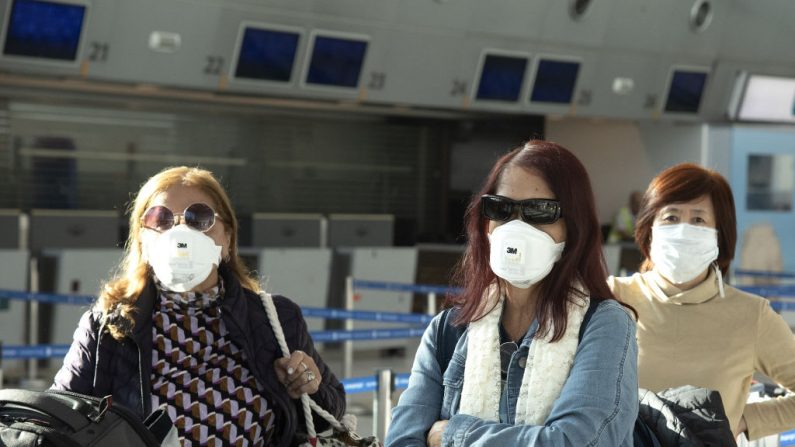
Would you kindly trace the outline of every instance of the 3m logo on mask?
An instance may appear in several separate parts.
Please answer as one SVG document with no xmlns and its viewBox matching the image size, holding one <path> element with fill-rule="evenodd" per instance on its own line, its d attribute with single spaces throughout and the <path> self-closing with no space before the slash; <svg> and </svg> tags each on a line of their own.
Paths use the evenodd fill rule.
<svg viewBox="0 0 795 447">
<path fill-rule="evenodd" d="M 176 292 L 183 292 L 191 290 L 211 275 L 214 267 L 220 264 L 222 247 L 216 244 L 214 240 L 203 233 L 184 225 L 177 225 L 162 233 L 148 231 L 143 234 L 143 249 L 145 257 L 152 268 L 156 276 L 167 289 Z"/>
<path fill-rule="evenodd" d="M 506 250 L 504 256 L 505 261 L 511 264 L 521 263 L 523 258 L 522 254 L 520 250 L 520 247 L 512 244 L 504 246 Z"/>
<path fill-rule="evenodd" d="M 496 227 L 489 236 L 491 250 L 489 256 L 490 266 L 495 275 L 516 287 L 527 288 L 544 278 L 551 270 L 554 264 L 560 257 L 564 247 L 564 242 L 556 243 L 551 236 L 520 220 L 516 219 Z"/>
</svg>

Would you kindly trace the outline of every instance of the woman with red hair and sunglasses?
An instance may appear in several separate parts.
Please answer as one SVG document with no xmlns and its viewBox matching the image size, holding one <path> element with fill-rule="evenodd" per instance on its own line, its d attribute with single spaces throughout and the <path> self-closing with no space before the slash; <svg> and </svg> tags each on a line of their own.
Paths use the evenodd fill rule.
<svg viewBox="0 0 795 447">
<path fill-rule="evenodd" d="M 762 373 L 791 390 L 795 390 L 795 339 L 787 323 L 771 307 L 767 299 L 739 290 L 724 283 L 723 279 L 734 256 L 737 232 L 734 200 L 730 186 L 720 174 L 694 164 L 684 163 L 666 169 L 652 180 L 642 199 L 635 232 L 635 239 L 644 258 L 640 272 L 630 277 L 609 278 L 609 284 L 614 293 L 638 310 L 639 380 L 641 386 L 655 392 L 684 385 L 693 385 L 719 391 L 731 429 L 735 435 L 745 433 L 753 439 L 795 428 L 795 395 L 763 402 L 747 404 L 750 385 L 755 373 Z"/>
<path fill-rule="evenodd" d="M 395 409 L 386 442 L 388 446 L 536 445 L 541 446 L 633 446 L 633 429 L 638 412 L 635 325 L 631 312 L 616 300 L 606 285 L 600 233 L 589 176 L 574 154 L 557 144 L 533 140 L 498 159 L 479 193 L 472 200 L 465 214 L 468 244 L 456 274 L 463 291 L 453 299 L 454 307 L 438 315 L 427 329 L 416 354 L 408 386 Z"/>
<path fill-rule="evenodd" d="M 305 392 L 323 408 L 339 419 L 345 408 L 345 390 L 315 350 L 298 306 L 284 296 L 271 297 L 292 357 L 283 357 L 260 295 L 260 284 L 252 278 L 237 253 L 238 223 L 226 192 L 209 171 L 196 168 L 178 167 L 163 170 L 144 183 L 130 209 L 130 231 L 119 275 L 106 284 L 93 308 L 82 317 L 73 342 L 52 388 L 101 397 L 112 395 L 114 404 L 125 405 L 143 419 L 154 409 L 165 404 L 183 445 L 293 446 L 296 432 L 306 432 L 300 397 Z"/>
</svg>

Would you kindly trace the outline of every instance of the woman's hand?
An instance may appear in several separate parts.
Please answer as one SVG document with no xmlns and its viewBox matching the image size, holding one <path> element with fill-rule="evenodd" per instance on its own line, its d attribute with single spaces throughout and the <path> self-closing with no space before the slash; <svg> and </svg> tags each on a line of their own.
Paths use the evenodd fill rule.
<svg viewBox="0 0 795 447">
<path fill-rule="evenodd" d="M 448 423 L 448 420 L 442 420 L 435 422 L 429 431 L 426 439 L 428 447 L 441 447 L 442 436 L 446 427 Z"/>
<path fill-rule="evenodd" d="M 300 398 L 301 394 L 306 393 L 311 395 L 318 391 L 321 379 L 321 375 L 317 366 L 311 356 L 307 355 L 301 351 L 294 351 L 289 358 L 279 358 L 274 363 L 275 371 L 279 380 L 287 389 L 289 396 L 294 399 Z"/>
</svg>

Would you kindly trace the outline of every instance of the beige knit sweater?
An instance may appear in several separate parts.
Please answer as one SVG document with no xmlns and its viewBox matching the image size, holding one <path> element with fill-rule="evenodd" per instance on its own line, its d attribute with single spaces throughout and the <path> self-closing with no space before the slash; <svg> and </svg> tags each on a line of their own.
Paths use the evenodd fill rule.
<svg viewBox="0 0 795 447">
<path fill-rule="evenodd" d="M 639 349 L 638 370 L 640 386 L 655 391 L 687 384 L 718 390 L 721 394 L 731 427 L 735 431 L 744 414 L 750 440 L 795 428 L 795 396 L 746 405 L 751 380 L 755 370 L 766 375 L 790 390 L 795 390 L 795 338 L 786 322 L 772 310 L 766 299 L 725 285 L 725 298 L 720 298 L 716 274 L 711 270 L 705 281 L 690 290 L 682 292 L 653 271 L 622 278 L 609 277 L 608 282 L 615 295 L 638 310 L 637 336 Z"/>
</svg>

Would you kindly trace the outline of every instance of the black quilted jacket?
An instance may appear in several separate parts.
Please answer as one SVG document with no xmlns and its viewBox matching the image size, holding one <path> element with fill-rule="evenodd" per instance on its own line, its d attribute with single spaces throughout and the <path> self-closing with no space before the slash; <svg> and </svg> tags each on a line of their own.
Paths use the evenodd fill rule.
<svg viewBox="0 0 795 447">
<path fill-rule="evenodd" d="M 112 338 L 102 325 L 102 312 L 96 309 L 89 310 L 83 316 L 74 335 L 74 340 L 61 368 L 55 377 L 53 388 L 97 396 L 113 395 L 113 403 L 127 406 L 143 418 L 151 412 L 152 312 L 158 294 L 154 284 L 150 283 L 136 302 L 135 326 L 124 340 L 118 341 Z M 233 275 L 222 265 L 218 270 L 224 280 L 225 296 L 222 305 L 222 317 L 232 341 L 245 352 L 249 369 L 265 389 L 264 396 L 274 409 L 276 418 L 276 432 L 272 445 L 287 446 L 295 443 L 294 436 L 296 432 L 306 432 L 300 402 L 289 397 L 284 386 L 278 382 L 273 363 L 281 354 L 260 298 L 256 293 L 242 287 Z M 313 357 L 322 375 L 321 388 L 312 397 L 320 406 L 340 418 L 345 411 L 345 393 L 343 387 L 315 350 L 299 307 L 287 298 L 278 295 L 273 297 L 290 351 L 301 350 Z M 327 426 L 317 415 L 314 419 L 318 431 Z"/>
<path fill-rule="evenodd" d="M 640 409 L 635 431 L 635 447 L 734 447 L 736 443 L 728 422 L 719 392 L 712 390 L 688 385 L 664 390 L 656 393 L 643 389 L 639 390 Z"/>
</svg>

